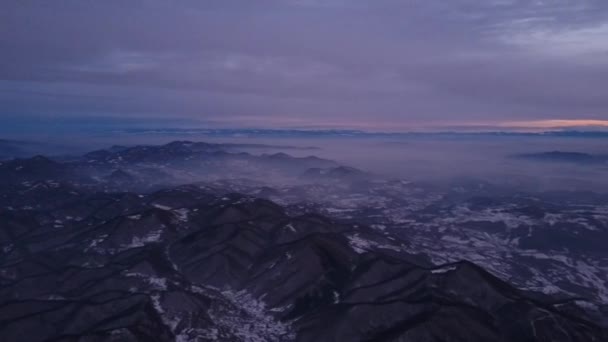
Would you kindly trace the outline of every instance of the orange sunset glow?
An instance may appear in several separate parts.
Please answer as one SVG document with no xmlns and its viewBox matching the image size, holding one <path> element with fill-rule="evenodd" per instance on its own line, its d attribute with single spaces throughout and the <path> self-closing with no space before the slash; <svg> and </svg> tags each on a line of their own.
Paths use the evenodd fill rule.
<svg viewBox="0 0 608 342">
<path fill-rule="evenodd" d="M 608 127 L 608 120 L 600 120 L 578 119 L 561 119 L 559 120 L 543 120 L 521 121 L 516 121 L 506 122 L 498 125 L 504 127 L 524 127 L 540 129 L 560 128 L 579 127 Z"/>
</svg>

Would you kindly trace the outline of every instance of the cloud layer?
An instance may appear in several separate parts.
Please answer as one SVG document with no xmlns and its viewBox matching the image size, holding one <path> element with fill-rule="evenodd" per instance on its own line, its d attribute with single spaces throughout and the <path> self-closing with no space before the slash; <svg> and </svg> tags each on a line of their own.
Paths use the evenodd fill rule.
<svg viewBox="0 0 608 342">
<path fill-rule="evenodd" d="M 158 0 L 120 1 L 91 1 L 69 0 L 57 2 L 7 0 L 0 3 L 0 103 L 0 118 L 16 121 L 37 118 L 71 118 L 162 119 L 172 118 L 222 126 L 302 127 L 311 126 L 408 128 L 449 125 L 501 125 L 506 122 L 553 120 L 599 120 L 608 118 L 608 2 L 601 0 L 564 0 L 542 1 L 504 0 L 350 0 L 222 0 L 170 2 Z"/>
</svg>

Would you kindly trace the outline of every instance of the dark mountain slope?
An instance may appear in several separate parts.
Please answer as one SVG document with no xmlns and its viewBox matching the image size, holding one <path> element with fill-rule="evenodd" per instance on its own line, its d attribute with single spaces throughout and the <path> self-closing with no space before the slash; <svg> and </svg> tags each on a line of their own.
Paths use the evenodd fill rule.
<svg viewBox="0 0 608 342">
<path fill-rule="evenodd" d="M 606 332 L 583 318 L 561 311 L 560 306 L 533 298 L 466 261 L 437 267 L 398 251 L 401 241 L 365 228 L 342 225 L 317 215 L 290 216 L 279 206 L 271 202 L 235 194 L 218 197 L 192 186 L 185 186 L 148 195 L 83 193 L 57 207 L 41 201 L 39 209 L 2 212 L 0 243 L 3 251 L 0 266 L 0 338 L 9 341 L 79 340 L 84 341 L 410 341 L 606 341 Z M 72 210 L 80 212 L 80 217 L 65 217 Z M 66 193 L 61 187 L 52 189 L 60 195 Z"/>
</svg>

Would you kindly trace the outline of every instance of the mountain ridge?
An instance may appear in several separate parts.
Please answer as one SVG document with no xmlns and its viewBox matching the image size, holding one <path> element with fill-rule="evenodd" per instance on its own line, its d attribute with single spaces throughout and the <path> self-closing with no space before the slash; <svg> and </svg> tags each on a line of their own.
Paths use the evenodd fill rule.
<svg viewBox="0 0 608 342">
<path fill-rule="evenodd" d="M 2 254 L 0 261 L 0 339 L 15 341 L 77 340 L 88 341 L 285 341 L 429 341 L 457 339 L 472 341 L 602 341 L 608 338 L 606 330 L 577 305 L 580 297 L 553 297 L 518 288 L 469 260 L 436 264 L 421 250 L 412 251 L 409 238 L 362 222 L 340 220 L 314 212 L 292 210 L 294 206 L 247 194 L 250 181 L 228 181 L 234 189 L 221 183 L 159 183 L 159 188 L 130 185 L 154 159 L 177 170 L 191 166 L 182 163 L 184 156 L 196 155 L 187 143 L 181 142 L 158 147 L 118 148 L 100 156 L 100 169 L 90 163 L 91 155 L 75 160 L 53 160 L 43 157 L 11 161 L 0 166 L 0 176 L 18 174 L 18 182 L 0 183 L 0 242 Z M 388 186 L 391 193 L 411 185 L 405 181 L 366 181 L 362 171 L 344 166 L 313 168 L 315 175 L 327 174 L 343 183 L 335 185 L 345 191 L 373 186 Z M 267 167 L 280 169 L 298 179 L 311 163 L 326 163 L 321 159 L 294 158 L 286 154 L 260 156 Z M 471 203 L 480 208 L 501 203 L 476 196 Z M 317 185 L 332 192 L 331 183 L 316 185 L 308 182 L 300 185 L 314 192 Z M 214 152 L 201 154 L 195 163 L 218 157 Z M 236 154 L 237 158 L 257 161 L 256 156 Z M 32 173 L 25 172 L 30 165 L 44 165 Z M 272 196 L 283 194 L 284 189 L 278 186 Z M 147 157 L 161 151 L 157 159 Z M 133 154 L 141 158 L 124 158 Z"/>
</svg>

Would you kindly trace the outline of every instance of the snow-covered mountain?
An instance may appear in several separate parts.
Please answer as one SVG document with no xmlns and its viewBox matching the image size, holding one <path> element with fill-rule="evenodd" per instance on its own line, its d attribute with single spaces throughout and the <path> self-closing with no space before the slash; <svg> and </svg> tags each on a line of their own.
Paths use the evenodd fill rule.
<svg viewBox="0 0 608 342">
<path fill-rule="evenodd" d="M 250 154 L 201 143 L 177 142 L 161 146 L 119 147 L 61 160 L 39 157 L 2 162 L 0 172 L 0 341 L 80 340 L 85 341 L 595 341 L 608 340 L 602 317 L 606 315 L 606 255 L 600 243 L 608 233 L 607 196 L 553 193 L 527 194 L 483 184 L 459 183 L 444 187 L 384 178 L 315 157 L 297 158 L 284 154 Z"/>
</svg>

